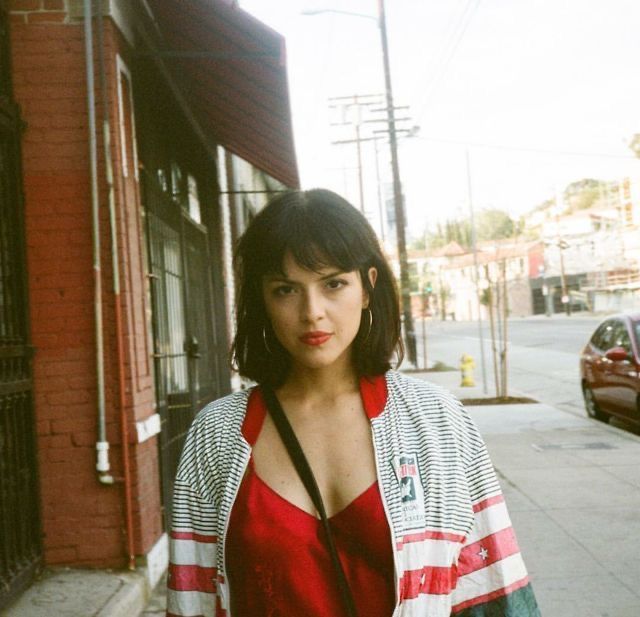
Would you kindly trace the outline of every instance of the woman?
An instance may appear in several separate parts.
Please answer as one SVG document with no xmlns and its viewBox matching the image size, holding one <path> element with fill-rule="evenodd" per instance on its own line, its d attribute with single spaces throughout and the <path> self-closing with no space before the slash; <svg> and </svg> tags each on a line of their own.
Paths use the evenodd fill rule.
<svg viewBox="0 0 640 617">
<path fill-rule="evenodd" d="M 237 331 L 233 351 L 239 373 L 260 385 L 210 403 L 195 419 L 185 446 L 175 486 L 168 602 L 168 615 L 320 617 L 347 615 L 347 604 L 314 503 L 294 465 L 265 402 L 273 392 L 300 443 L 320 489 L 332 535 L 356 613 L 368 617 L 531 616 L 539 614 L 493 470 L 479 433 L 458 401 L 441 388 L 390 370 L 390 358 L 399 346 L 400 325 L 397 294 L 391 273 L 369 223 L 356 209 L 331 191 L 289 191 L 271 201 L 255 218 L 240 241 L 236 256 L 238 282 Z"/>
</svg>

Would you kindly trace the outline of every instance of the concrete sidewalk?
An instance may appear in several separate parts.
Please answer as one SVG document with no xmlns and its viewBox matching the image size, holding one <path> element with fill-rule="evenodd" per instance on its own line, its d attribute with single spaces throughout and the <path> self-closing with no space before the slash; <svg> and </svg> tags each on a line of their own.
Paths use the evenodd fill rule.
<svg viewBox="0 0 640 617">
<path fill-rule="evenodd" d="M 468 406 L 486 442 L 500 480 L 543 617 L 638 617 L 640 611 L 640 437 L 613 427 L 541 404 Z M 480 388 L 460 388 L 458 372 L 417 374 L 415 375 L 446 387 L 460 398 L 480 398 Z"/>
<path fill-rule="evenodd" d="M 46 569 L 46 570 L 16 602 L 0 613 L 7 617 L 106 617 L 136 617 L 143 611 L 151 595 L 151 590 L 144 572 L 116 572 L 108 570 L 89 570 L 62 568 Z"/>
</svg>

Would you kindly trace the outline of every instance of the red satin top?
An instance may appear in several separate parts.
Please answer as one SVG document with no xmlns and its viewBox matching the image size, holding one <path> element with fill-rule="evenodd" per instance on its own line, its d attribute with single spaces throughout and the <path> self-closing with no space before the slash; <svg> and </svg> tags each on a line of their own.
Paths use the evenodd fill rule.
<svg viewBox="0 0 640 617">
<path fill-rule="evenodd" d="M 232 510 L 226 542 L 226 568 L 230 584 L 232 617 L 290 617 L 296 615 L 312 617 L 339 617 L 345 615 L 335 574 L 324 540 L 321 521 L 283 498 L 257 476 L 252 460 Z M 395 604 L 393 555 L 390 534 L 377 481 L 343 509 L 329 519 L 339 555 L 353 594 L 358 614 L 370 617 L 391 617 Z M 253 396 L 248 407 L 246 426 L 253 426 L 252 437 L 257 437 L 256 420 L 261 426 L 265 411 L 261 396 Z"/>
</svg>

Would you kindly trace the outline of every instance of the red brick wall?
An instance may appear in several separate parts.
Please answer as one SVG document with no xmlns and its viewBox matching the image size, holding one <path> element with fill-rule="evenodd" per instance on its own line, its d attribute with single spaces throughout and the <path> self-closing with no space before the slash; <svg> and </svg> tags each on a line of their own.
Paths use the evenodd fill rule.
<svg viewBox="0 0 640 617">
<path fill-rule="evenodd" d="M 120 273 L 123 315 L 127 345 L 125 353 L 127 408 L 130 412 L 130 436 L 135 442 L 135 427 L 133 422 L 146 419 L 155 411 L 155 394 L 153 388 L 152 344 L 148 319 L 150 306 L 140 194 L 135 165 L 135 132 L 126 90 L 121 90 L 121 98 L 118 97 L 118 79 L 127 81 L 125 87 L 136 87 L 118 72 L 116 53 L 127 68 L 131 69 L 130 50 L 127 43 L 110 20 L 105 20 L 105 55 L 107 59 L 107 79 L 109 91 L 114 188 L 117 207 L 121 269 Z M 137 554 L 144 554 L 152 547 L 162 532 L 160 482 L 157 438 L 153 438 L 131 449 L 131 468 L 134 493 L 134 535 Z M 120 126 L 120 106 L 122 106 L 123 130 Z M 123 165 L 123 152 L 126 152 L 126 165 Z M 114 372 L 118 368 L 114 362 Z"/>
<path fill-rule="evenodd" d="M 23 166 L 32 339 L 36 350 L 34 361 L 35 405 L 37 424 L 45 556 L 46 563 L 97 566 L 121 566 L 125 563 L 123 483 L 107 486 L 98 484 L 95 467 L 96 417 L 96 380 L 94 295 L 83 23 L 69 21 L 63 0 L 14 0 L 9 4 L 12 11 L 12 42 L 14 93 L 27 125 L 23 138 Z M 146 282 L 142 268 L 142 243 L 128 227 L 139 213 L 138 202 L 124 201 L 124 179 L 118 166 L 119 144 L 115 87 L 115 47 L 122 45 L 107 22 L 107 58 L 113 151 L 116 162 L 116 196 L 119 221 L 127 220 L 127 229 L 118 228 L 121 256 L 122 309 L 125 333 L 126 412 L 130 427 L 136 523 L 136 553 L 145 553 L 161 533 L 157 444 L 155 438 L 136 446 L 134 420 L 146 417 L 153 412 L 153 394 L 146 335 Z M 101 185 L 101 225 L 107 433 L 111 445 L 112 474 L 122 478 L 115 318 L 106 191 Z M 104 179 L 104 163 L 100 155 L 98 170 Z"/>
<path fill-rule="evenodd" d="M 15 23 L 62 23 L 67 21 L 66 5 L 65 0 L 10 0 L 9 7 L 12 14 L 12 21 Z"/>
</svg>

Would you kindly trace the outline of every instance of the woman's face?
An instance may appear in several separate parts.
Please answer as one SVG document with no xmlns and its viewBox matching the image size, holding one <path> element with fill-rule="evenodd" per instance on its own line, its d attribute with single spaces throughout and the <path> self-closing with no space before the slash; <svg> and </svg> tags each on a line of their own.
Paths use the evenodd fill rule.
<svg viewBox="0 0 640 617">
<path fill-rule="evenodd" d="M 295 366 L 308 369 L 319 369 L 350 362 L 351 345 L 359 330 L 362 312 L 368 305 L 368 295 L 365 291 L 358 271 L 342 272 L 334 267 L 325 267 L 319 273 L 298 266 L 291 254 L 286 254 L 283 265 L 285 276 L 270 275 L 263 278 L 263 294 L 266 310 L 277 339 L 289 353 Z M 369 279 L 374 286 L 377 274 L 376 268 L 369 268 Z"/>
</svg>

